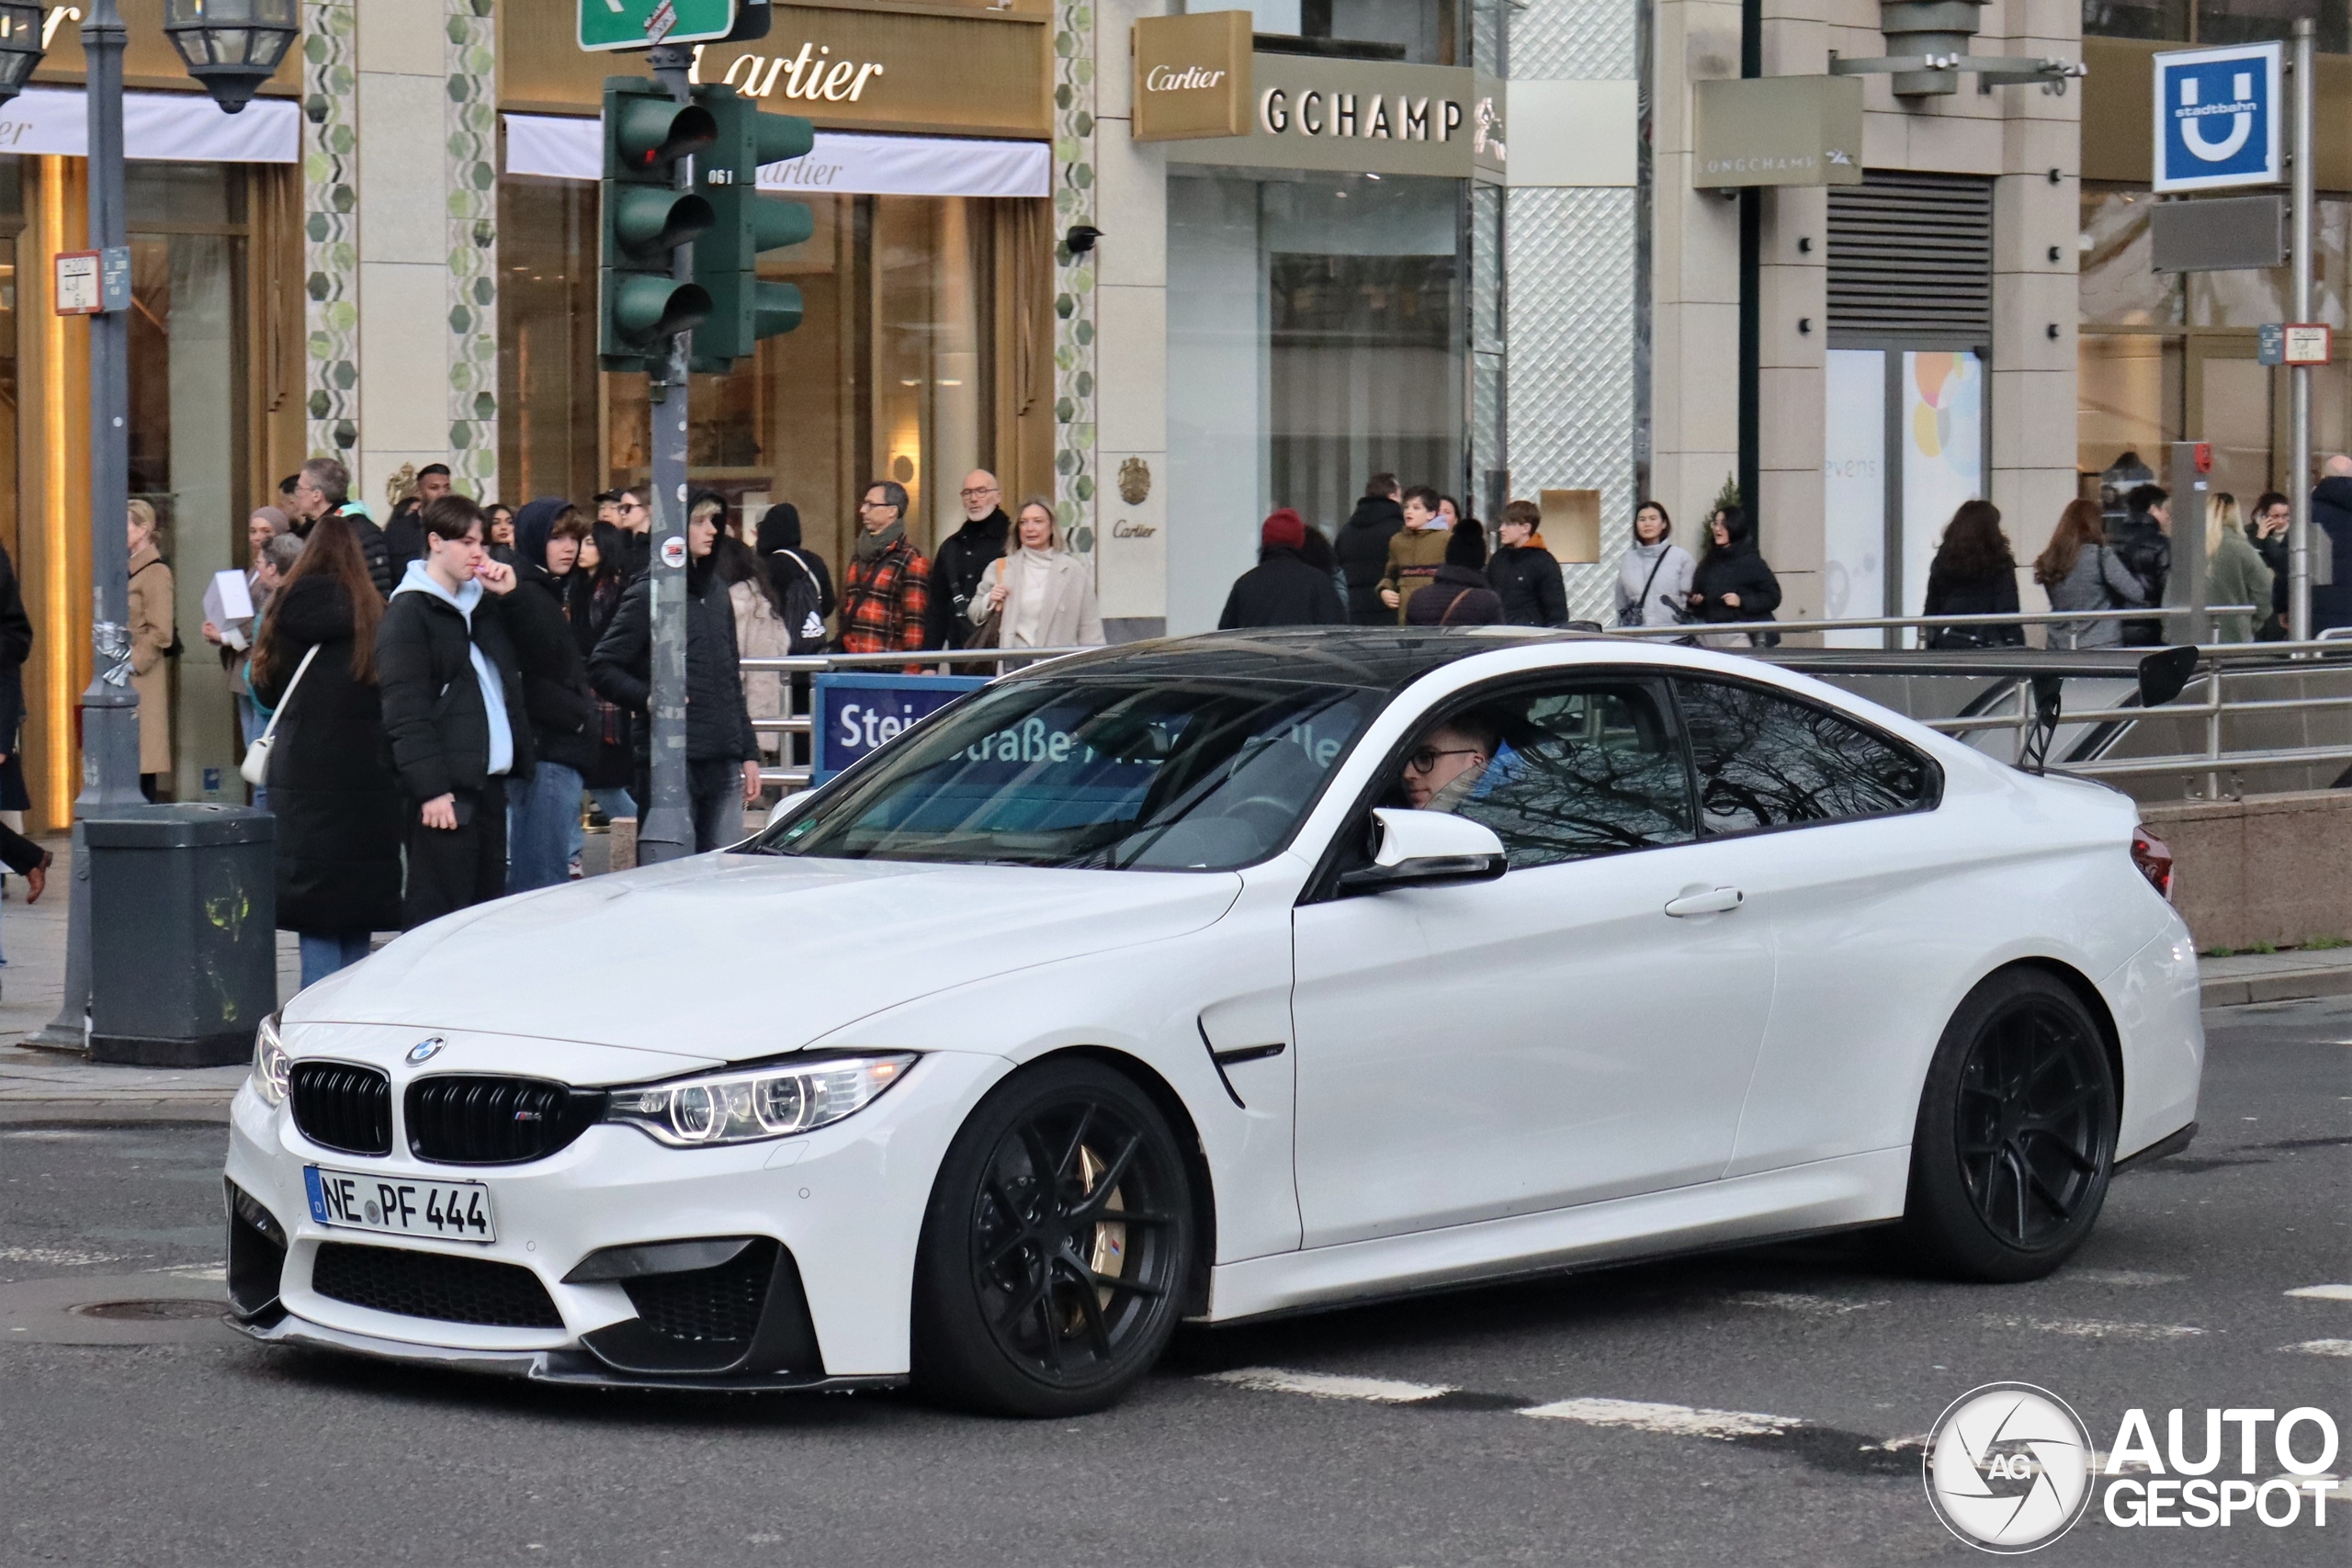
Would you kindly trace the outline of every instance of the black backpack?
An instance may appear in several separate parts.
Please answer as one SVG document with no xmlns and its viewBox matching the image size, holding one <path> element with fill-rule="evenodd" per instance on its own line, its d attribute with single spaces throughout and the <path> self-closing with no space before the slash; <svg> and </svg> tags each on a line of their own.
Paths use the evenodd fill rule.
<svg viewBox="0 0 2352 1568">
<path fill-rule="evenodd" d="M 823 652 L 828 637 L 821 613 L 821 596 L 813 573 L 797 553 L 788 549 L 773 551 L 771 558 L 789 561 L 795 570 L 773 572 L 784 608 L 782 619 L 790 635 L 790 651 L 794 656 Z"/>
</svg>

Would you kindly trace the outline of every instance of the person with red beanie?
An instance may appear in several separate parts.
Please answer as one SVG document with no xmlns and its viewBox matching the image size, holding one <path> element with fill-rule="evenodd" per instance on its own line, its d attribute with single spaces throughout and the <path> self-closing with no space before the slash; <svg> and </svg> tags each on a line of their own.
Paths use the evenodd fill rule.
<svg viewBox="0 0 2352 1568">
<path fill-rule="evenodd" d="M 1236 581 L 1217 626 L 1222 630 L 1293 626 L 1345 625 L 1349 617 L 1329 562 L 1329 548 L 1310 552 L 1309 527 L 1297 512 L 1285 506 L 1271 513 L 1261 525 L 1259 564 Z"/>
</svg>

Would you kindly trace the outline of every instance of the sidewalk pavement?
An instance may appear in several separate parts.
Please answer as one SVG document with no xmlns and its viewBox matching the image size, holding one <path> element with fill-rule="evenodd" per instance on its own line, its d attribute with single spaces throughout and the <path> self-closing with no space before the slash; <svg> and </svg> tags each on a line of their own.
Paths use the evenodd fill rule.
<svg viewBox="0 0 2352 1568">
<path fill-rule="evenodd" d="M 41 903 L 27 908 L 21 881 L 7 877 L 6 903 L 0 903 L 0 948 L 7 956 L 0 974 L 0 1123 L 31 1121 L 197 1120 L 226 1122 L 230 1099 L 248 1070 L 244 1065 L 198 1069 L 158 1069 L 89 1064 L 76 1054 L 27 1047 L 20 1043 L 55 1017 L 62 1004 L 68 902 L 74 886 L 69 873 L 69 843 L 49 841 L 57 857 Z M 2352 994 L 2352 947 L 2342 949 L 2201 958 L 2203 1004 L 2210 1008 Z M 299 956 L 292 933 L 279 932 L 277 952 L 280 1001 L 289 1000 L 299 987 Z"/>
</svg>

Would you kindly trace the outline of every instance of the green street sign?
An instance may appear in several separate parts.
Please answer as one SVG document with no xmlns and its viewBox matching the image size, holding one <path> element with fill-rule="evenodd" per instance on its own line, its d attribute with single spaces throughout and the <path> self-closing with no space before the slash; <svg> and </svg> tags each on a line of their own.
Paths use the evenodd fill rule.
<svg viewBox="0 0 2352 1568">
<path fill-rule="evenodd" d="M 581 49 L 591 51 L 645 49 L 660 43 L 684 44 L 723 39 L 735 28 L 737 0 L 579 0 L 578 39 Z"/>
</svg>

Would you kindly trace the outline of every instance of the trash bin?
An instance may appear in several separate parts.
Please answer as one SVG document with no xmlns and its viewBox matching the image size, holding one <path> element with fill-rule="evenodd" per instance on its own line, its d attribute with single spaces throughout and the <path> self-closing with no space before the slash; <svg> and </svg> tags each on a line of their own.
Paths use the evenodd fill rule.
<svg viewBox="0 0 2352 1568">
<path fill-rule="evenodd" d="M 91 1015 L 90 1056 L 93 1061 L 159 1066 L 227 1066 L 250 1059 L 257 1023 L 277 1005 L 275 923 L 274 816 L 237 805 L 178 804 L 112 808 L 83 819 L 89 864 Z"/>
</svg>

